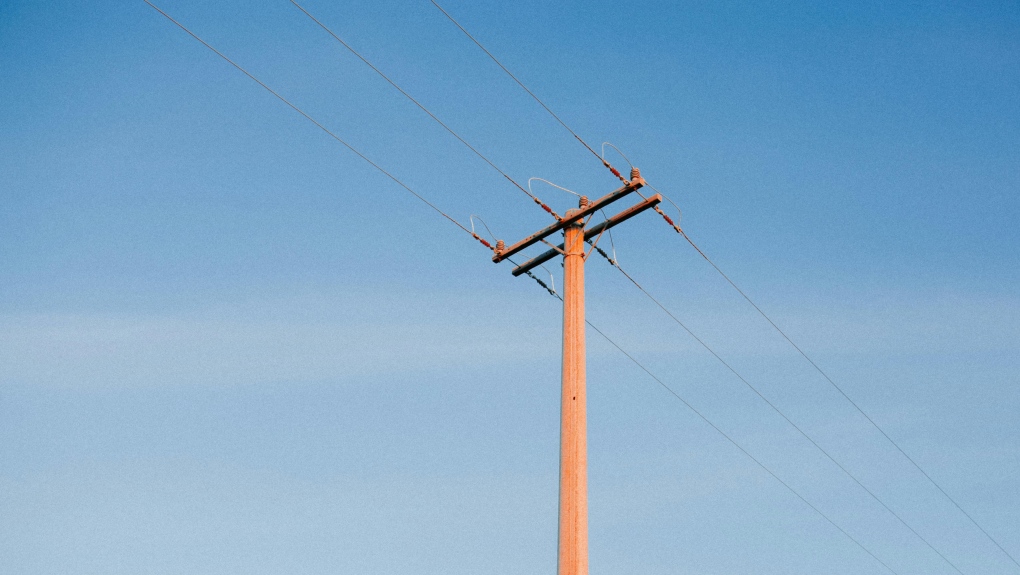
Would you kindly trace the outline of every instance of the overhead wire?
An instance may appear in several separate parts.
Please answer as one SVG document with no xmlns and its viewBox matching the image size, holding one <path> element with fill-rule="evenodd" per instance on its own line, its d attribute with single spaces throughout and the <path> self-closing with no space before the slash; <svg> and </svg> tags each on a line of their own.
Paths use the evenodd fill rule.
<svg viewBox="0 0 1020 575">
<path fill-rule="evenodd" d="M 411 188 L 391 173 L 369 158 L 297 106 L 204 40 L 149 0 L 142 0 L 163 16 L 228 63 L 313 124 L 325 133 L 345 147 L 436 212 L 491 250 L 495 249 L 489 243 Z"/>
<path fill-rule="evenodd" d="M 531 182 L 537 180 L 545 183 L 560 190 L 571 194 L 577 196 L 581 197 L 581 194 L 567 188 L 558 185 L 546 179 L 538 177 L 530 177 L 528 181 L 528 187 L 531 191 Z"/>
<path fill-rule="evenodd" d="M 575 195 L 580 195 L 575 192 L 542 178 L 529 178 L 527 191 L 520 184 L 437 116 L 348 43 L 303 6 L 294 0 L 288 0 L 299 10 L 394 88 L 453 136 L 472 152 L 528 196 L 537 204 L 558 220 L 563 219 L 544 202 L 535 195 L 531 189 L 531 181 L 538 180 L 559 189 Z M 557 294 L 554 284 L 551 288 L 540 279 L 530 273 L 526 274 L 533 279 L 552 294 Z M 491 248 L 490 244 L 478 237 L 472 226 L 471 235 Z"/>
<path fill-rule="evenodd" d="M 656 205 L 655 210 L 688 241 L 691 245 L 745 299 L 783 336 L 822 376 L 842 396 L 949 501 L 1003 553 L 1019 568 L 1020 563 L 968 512 L 912 457 L 855 401 L 838 385 L 756 304 L 710 259 L 673 220 Z M 452 16 L 434 0 L 430 0 L 442 13 L 560 124 L 565 129 L 619 178 L 625 181 L 618 171 L 614 168 L 582 138 L 553 111 Z M 666 199 L 677 208 L 678 213 L 682 213 L 679 208 L 672 200 Z"/>
<path fill-rule="evenodd" d="M 602 153 L 600 157 L 605 162 L 605 148 L 608 146 L 614 149 L 628 164 L 631 169 L 635 166 L 624 153 L 616 146 L 609 142 L 602 142 Z"/>
<path fill-rule="evenodd" d="M 528 189 L 526 190 L 515 180 L 467 141 L 365 57 L 340 37 L 320 20 L 295 0 L 289 0 L 292 4 L 349 51 L 375 72 L 406 98 L 413 103 L 476 155 L 530 197 L 533 201 L 559 221 L 561 217 L 533 193 L 531 186 L 532 180 L 538 180 L 564 191 L 576 195 L 580 195 L 573 191 L 542 178 L 534 177 L 528 179 Z M 614 149 L 630 164 L 629 160 L 618 147 L 606 141 L 602 147 L 603 151 L 602 155 L 595 154 L 618 178 L 623 179 L 619 172 L 604 159 L 604 152 L 607 145 Z M 586 147 L 594 153 L 590 146 L 557 117 L 561 124 L 570 131 Z M 547 107 L 529 90 L 530 94 L 552 114 L 552 110 Z M 609 236 L 615 256 L 615 244 L 610 230 Z M 528 90 L 519 80 L 521 86 Z M 436 8 L 442 9 L 437 3 Z"/>
<path fill-rule="evenodd" d="M 429 0 L 438 9 L 493 61 L 543 108 L 564 128 L 594 156 L 621 181 L 626 182 L 626 180 L 617 169 L 610 164 L 570 127 L 532 91 L 508 69 L 487 49 L 441 6 L 434 0 Z"/>
<path fill-rule="evenodd" d="M 1020 569 L 1020 562 L 1008 551 L 968 512 L 911 456 L 854 400 L 794 341 L 702 250 L 689 236 L 686 232 L 656 205 L 655 210 L 677 233 L 681 235 L 700 256 L 749 304 L 773 327 L 812 367 L 816 371 L 908 461 L 933 486 L 1015 565 Z M 663 194 L 653 186 L 647 185 L 660 194 Z"/>
<path fill-rule="evenodd" d="M 617 254 L 615 246 L 615 242 L 613 238 L 612 229 L 607 227 L 606 231 L 608 234 L 613 254 L 613 260 L 617 260 Z M 608 221 L 609 217 L 606 215 L 604 210 L 600 210 L 603 216 L 604 220 Z M 592 248 L 596 247 L 593 243 Z"/>
<path fill-rule="evenodd" d="M 407 92 L 372 63 L 295 0 L 290 0 L 291 3 L 338 42 L 397 90 L 406 98 L 413 103 L 481 159 L 521 191 L 527 195 L 538 205 L 558 221 L 562 218 L 549 206 L 530 191 L 521 186 L 518 182 L 477 149 L 470 144 L 461 136 L 416 99 Z"/>
<path fill-rule="evenodd" d="M 628 359 L 704 422 L 785 488 L 868 555 L 892 574 L 899 574 L 857 539 L 801 494 L 717 425 L 660 378 L 590 321 L 586 319 L 585 323 Z M 562 296 L 550 290 L 549 293 L 563 302 Z M 533 277 L 542 287 L 546 287 L 541 281 Z M 525 272 L 530 276 L 530 272 Z"/>
<path fill-rule="evenodd" d="M 731 372 L 746 386 L 854 482 L 954 570 L 963 575 L 962 571 L 948 558 L 870 489 L 866 486 L 851 472 L 816 441 L 719 355 L 657 299 L 620 266 L 618 262 L 609 258 L 600 249 L 599 253 L 616 268 L 646 296 Z M 657 206 L 652 207 L 665 221 L 686 238 L 697 251 L 711 263 L 701 250 L 690 240 L 679 226 Z M 661 195 L 660 191 L 652 186 L 647 186 Z M 644 198 L 644 194 L 636 192 Z"/>
<path fill-rule="evenodd" d="M 736 284 L 716 265 L 694 241 L 681 229 L 679 233 L 785 340 L 835 389 L 908 461 L 949 501 L 1002 552 L 1020 569 L 1020 562 L 1011 554 L 981 525 L 912 457 L 855 401 L 810 357 Z"/>
<path fill-rule="evenodd" d="M 525 272 L 527 276 L 531 278 L 552 295 L 556 297 L 560 297 L 556 290 L 555 283 L 552 272 L 547 269 L 543 264 L 539 266 L 548 273 L 550 278 L 551 287 L 542 280 L 534 275 L 529 271 Z M 471 223 L 471 229 L 474 233 L 474 220 L 478 220 L 488 233 L 489 237 L 496 243 L 496 236 L 483 219 L 479 216 L 472 214 L 469 219 Z M 518 265 L 515 260 L 507 257 L 507 260 L 516 266 Z"/>
<path fill-rule="evenodd" d="M 898 573 L 843 528 L 837 524 L 817 507 L 798 492 L 768 467 L 722 430 L 686 400 L 611 339 L 589 321 L 585 320 L 587 324 L 598 333 L 667 391 L 686 406 L 690 410 L 771 476 L 816 513 L 824 519 L 891 573 L 896 575 Z"/>
<path fill-rule="evenodd" d="M 474 239 L 491 250 L 494 248 L 487 241 L 480 238 L 478 234 L 461 223 L 414 191 L 393 174 L 373 161 L 289 100 L 271 88 L 242 66 L 219 51 L 149 0 L 143 1 L 190 36 L 228 63 L 243 73 L 262 88 L 297 112 L 312 123 L 328 136 L 334 139 L 374 168 L 394 181 L 398 185 L 417 199 L 461 229 Z M 840 531 L 844 533 L 870 556 L 892 573 L 896 573 L 844 529 L 840 527 L 754 457 L 698 412 L 670 389 L 671 393 L 705 420 L 743 452 L 790 490 L 794 492 L 800 499 Z M 560 298 L 556 291 L 552 289 L 538 277 L 528 273 L 531 278 L 536 281 L 554 297 Z M 633 361 L 637 362 L 608 338 L 601 330 L 592 325 L 601 335 Z M 668 388 L 662 381 L 656 378 L 662 384 Z"/>
<path fill-rule="evenodd" d="M 764 401 L 837 466 L 926 545 L 955 570 L 963 575 L 959 568 L 922 536 L 898 514 L 860 481 L 772 403 L 753 386 L 664 307 L 620 267 L 614 256 L 612 259 L 592 242 L 587 242 L 612 264 L 686 330 L 694 338 L 709 351 Z M 429 0 L 438 9 L 495 63 L 523 89 L 565 129 L 619 178 L 626 181 L 620 174 L 605 158 L 605 146 L 611 146 L 633 168 L 633 164 L 619 148 L 608 142 L 602 144 L 602 154 L 598 153 L 557 115 L 533 92 L 506 67 L 483 45 L 454 18 L 434 0 Z M 656 211 L 672 224 L 668 216 L 655 206 Z M 669 201 L 679 212 L 679 207 L 670 199 Z"/>
<path fill-rule="evenodd" d="M 620 265 L 617 261 L 606 256 L 605 252 L 599 250 L 600 255 L 625 276 L 632 284 L 655 304 L 737 378 L 761 400 L 777 414 L 857 485 L 944 561 L 957 572 L 964 575 L 960 569 L 938 549 L 924 537 L 899 514 L 894 510 L 881 498 L 863 483 L 847 468 L 824 448 L 809 434 L 788 416 L 756 387 L 751 383 L 671 311 L 649 292 L 627 272 Z"/>
<path fill-rule="evenodd" d="M 683 215 L 681 208 L 668 196 L 650 184 L 645 179 L 645 185 L 663 197 L 668 203 L 672 205 L 677 212 L 678 216 L 678 220 L 675 223 L 662 212 L 661 208 L 655 210 L 659 215 L 663 217 L 665 221 L 676 228 L 679 228 L 679 223 Z M 686 235 L 682 230 L 679 233 Z"/>
</svg>

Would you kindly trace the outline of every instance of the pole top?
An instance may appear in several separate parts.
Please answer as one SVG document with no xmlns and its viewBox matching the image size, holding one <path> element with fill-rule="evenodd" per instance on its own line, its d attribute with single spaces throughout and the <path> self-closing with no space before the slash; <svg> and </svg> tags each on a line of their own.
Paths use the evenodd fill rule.
<svg viewBox="0 0 1020 575">
<path fill-rule="evenodd" d="M 564 216 L 569 217 L 583 211 L 591 205 L 592 203 L 587 196 L 582 195 L 579 199 L 579 207 L 576 209 L 569 209 Z M 564 226 L 569 228 L 576 227 L 580 227 L 584 225 L 584 220 L 583 218 Z"/>
<path fill-rule="evenodd" d="M 562 227 L 566 228 L 579 227 L 584 225 L 584 219 L 582 218 L 572 222 Z M 564 215 L 566 219 L 577 214 L 583 211 L 583 208 L 576 209 L 569 209 Z"/>
<path fill-rule="evenodd" d="M 497 263 L 544 239 L 550 235 L 567 227 L 582 219 L 586 216 L 628 195 L 644 185 L 644 180 L 637 180 L 627 183 L 622 187 L 594 201 L 589 201 L 586 208 L 571 210 L 565 216 L 555 223 L 519 241 L 503 250 L 495 252 L 491 261 Z"/>
</svg>

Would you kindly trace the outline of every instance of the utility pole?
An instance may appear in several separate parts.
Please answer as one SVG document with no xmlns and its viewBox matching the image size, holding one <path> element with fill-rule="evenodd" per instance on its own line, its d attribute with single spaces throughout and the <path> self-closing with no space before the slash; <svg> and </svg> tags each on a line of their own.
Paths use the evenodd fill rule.
<svg viewBox="0 0 1020 575">
<path fill-rule="evenodd" d="M 582 195 L 577 209 L 570 210 L 557 222 L 507 248 L 502 241 L 498 241 L 492 261 L 497 263 L 538 242 L 548 243 L 551 249 L 515 268 L 512 273 L 518 276 L 559 255 L 563 256 L 564 269 L 562 379 L 561 406 L 559 503 L 558 575 L 588 575 L 588 546 L 586 414 L 586 362 L 584 288 L 584 264 L 601 235 L 610 228 L 659 203 L 662 198 L 657 194 L 599 224 L 586 229 L 586 225 L 593 213 L 641 188 L 645 184 L 637 168 L 632 168 L 631 178 L 623 187 L 592 202 Z M 560 230 L 564 231 L 564 243 L 554 247 L 545 238 Z M 592 249 L 585 252 L 585 244 L 593 239 Z"/>
</svg>

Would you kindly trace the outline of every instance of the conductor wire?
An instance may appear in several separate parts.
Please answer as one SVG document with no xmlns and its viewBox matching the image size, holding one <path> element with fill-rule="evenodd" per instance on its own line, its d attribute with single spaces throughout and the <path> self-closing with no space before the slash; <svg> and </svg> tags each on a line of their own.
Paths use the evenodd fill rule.
<svg viewBox="0 0 1020 575">
<path fill-rule="evenodd" d="M 528 187 L 531 191 L 531 182 L 537 180 L 545 183 L 560 190 L 577 196 L 581 195 L 574 191 L 558 185 L 550 181 L 543 178 L 537 177 L 531 177 L 528 181 Z"/>
<path fill-rule="evenodd" d="M 447 214 L 355 148 L 245 69 L 209 44 L 171 16 L 148 0 L 143 1 L 185 32 L 259 85 L 293 110 L 301 115 L 325 133 L 425 204 L 462 230 L 472 236 L 491 249 L 490 245 L 462 224 Z M 892 569 L 843 529 L 836 524 L 779 478 L 709 421 L 701 416 L 707 422 L 796 495 L 809 506 L 891 572 L 896 573 Z M 605 337 L 599 329 L 592 327 Z M 552 290 L 548 290 L 553 294 L 559 296 Z M 532 277 L 541 284 L 541 280 Z M 692 410 L 694 409 L 684 401 Z M 670 390 L 675 395 L 679 396 Z"/>
<path fill-rule="evenodd" d="M 691 411 L 721 435 L 729 442 L 815 512 L 891 573 L 898 575 L 893 569 L 844 529 L 837 524 L 818 508 L 777 475 L 768 467 L 722 430 L 686 400 L 606 335 L 589 321 L 585 320 L 587 324 L 598 333 L 667 391 L 687 407 Z"/>
<path fill-rule="evenodd" d="M 628 164 L 632 168 L 634 167 L 633 163 L 629 159 L 618 147 L 609 142 L 602 142 L 602 153 L 600 157 L 604 162 L 605 158 L 605 150 L 606 146 L 608 146 L 615 150 Z"/>
<path fill-rule="evenodd" d="M 653 209 L 679 234 L 686 240 L 711 267 L 787 341 L 812 367 L 916 469 L 963 515 L 1016 566 L 1020 568 L 1020 562 L 1008 551 L 969 513 L 914 459 L 856 402 L 798 345 L 716 264 L 707 255 L 685 232 L 678 223 L 675 222 L 656 205 Z M 646 181 L 645 185 L 663 196 L 677 211 L 682 219 L 682 211 L 675 202 Z M 637 189 L 638 194 L 644 199 L 643 194 Z M 620 150 L 612 146 L 625 158 Z"/>
<path fill-rule="evenodd" d="M 934 487 L 1016 566 L 1020 568 L 1020 563 L 969 513 L 913 458 L 854 400 L 796 343 L 697 245 L 678 224 L 674 223 L 657 205 L 654 210 L 660 214 L 667 223 L 690 244 L 705 261 L 749 304 L 814 368 L 823 378 L 832 387 L 863 417 Z M 653 186 L 646 184 L 652 189 L 659 193 Z M 676 204 L 669 200 L 675 208 Z"/>
<path fill-rule="evenodd" d="M 355 148 L 294 104 L 201 38 L 185 26 L 148 0 L 142 0 L 167 19 L 221 58 L 313 124 L 329 136 L 338 142 L 422 202 L 446 219 L 490 249 L 494 249 L 487 241 L 480 237 L 425 198 L 416 192 L 403 182 Z"/>
<path fill-rule="evenodd" d="M 562 218 L 546 204 L 529 191 L 524 189 L 521 185 L 462 137 L 417 100 L 391 79 L 372 63 L 336 34 L 328 27 L 294 0 L 289 1 L 338 42 L 386 81 L 406 98 L 413 103 L 476 155 L 521 191 L 527 195 L 537 204 L 558 221 Z"/>
<path fill-rule="evenodd" d="M 856 402 L 798 345 L 716 264 L 707 255 L 686 233 L 679 224 L 675 222 L 656 205 L 654 210 L 701 255 L 731 287 L 767 321 L 814 369 L 915 468 L 962 514 L 1015 565 L 1020 569 L 1020 562 L 1008 551 L 968 512 L 914 459 Z M 672 204 L 682 219 L 682 211 L 674 201 L 646 181 L 645 185 L 661 195 Z M 619 149 L 613 146 L 625 159 L 627 158 Z M 642 198 L 646 197 L 637 189 L 638 193 Z"/>
<path fill-rule="evenodd" d="M 781 478 L 760 460 L 753 455 L 739 443 L 719 427 L 672 388 L 597 327 L 591 321 L 586 319 L 586 324 L 591 328 L 686 407 L 753 462 L 784 487 L 817 514 L 841 533 L 873 559 L 894 575 L 899 574 L 848 532 L 798 492 L 788 483 Z M 548 288 L 542 281 L 526 272 L 530 276 L 552 295 L 563 302 L 563 297 Z"/>
<path fill-rule="evenodd" d="M 962 571 L 939 550 L 935 547 L 895 511 L 870 489 L 866 486 L 850 471 L 827 451 L 734 368 L 689 328 L 629 274 L 615 261 L 609 260 L 626 278 L 714 357 L 776 413 L 857 485 L 896 519 L 945 562 L 957 572 L 964 575 Z M 599 253 L 605 257 L 604 252 Z"/>
<path fill-rule="evenodd" d="M 559 123 L 564 128 L 608 169 L 619 179 L 626 183 L 626 179 L 621 175 L 619 171 L 610 164 L 558 116 L 533 92 L 507 68 L 453 17 L 434 0 L 429 0 L 438 9 L 495 63 Z"/>
</svg>

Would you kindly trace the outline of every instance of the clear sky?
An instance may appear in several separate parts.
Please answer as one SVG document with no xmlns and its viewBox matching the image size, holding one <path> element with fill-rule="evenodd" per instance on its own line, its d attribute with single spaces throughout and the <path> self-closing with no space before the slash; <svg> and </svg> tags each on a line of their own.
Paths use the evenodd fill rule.
<svg viewBox="0 0 1020 575">
<path fill-rule="evenodd" d="M 553 573 L 555 569 L 560 307 L 534 283 L 488 261 L 490 253 L 139 1 L 85 2 L 3 0 L 0 11 L 0 572 L 29 574 L 442 573 Z M 1020 195 L 1020 6 L 1015 2 L 446 2 L 445 6 L 587 141 L 617 144 L 652 183 L 682 206 L 684 229 L 895 439 L 1007 549 L 1020 558 Z M 854 574 L 887 572 L 590 330 L 588 334 L 591 574 Z M 457 219 L 479 215 L 500 238 L 512 241 L 550 222 L 543 212 L 285 1 L 160 0 L 160 6 Z M 941 496 L 670 228 L 649 212 L 619 227 L 613 237 L 619 261 L 670 309 L 967 575 L 1020 573 L 1019 569 Z M 304 5 L 520 182 L 539 176 L 591 197 L 613 190 L 617 180 L 426 1 L 307 1 Z M 864 493 L 604 261 L 588 264 L 588 318 L 901 575 L 956 572 Z M 577 198 L 536 182 L 535 192 L 563 213 Z"/>
</svg>

